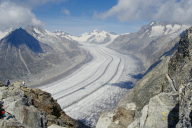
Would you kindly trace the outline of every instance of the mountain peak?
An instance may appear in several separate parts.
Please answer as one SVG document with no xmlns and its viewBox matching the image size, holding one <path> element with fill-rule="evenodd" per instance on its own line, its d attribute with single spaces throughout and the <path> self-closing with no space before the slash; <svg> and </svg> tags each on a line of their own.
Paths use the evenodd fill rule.
<svg viewBox="0 0 192 128">
<path fill-rule="evenodd" d="M 0 43 L 5 42 L 3 43 L 7 43 L 17 48 L 20 48 L 20 45 L 27 45 L 28 48 L 32 51 L 36 53 L 42 53 L 43 51 L 40 45 L 38 40 L 37 40 L 32 36 L 25 31 L 24 29 L 20 28 L 18 29 L 17 29 L 13 31 L 3 39 L 0 42 Z"/>
</svg>

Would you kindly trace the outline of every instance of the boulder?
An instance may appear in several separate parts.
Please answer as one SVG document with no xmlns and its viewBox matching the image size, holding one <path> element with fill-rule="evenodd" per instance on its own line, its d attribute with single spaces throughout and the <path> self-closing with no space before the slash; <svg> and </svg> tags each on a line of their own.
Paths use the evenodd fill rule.
<svg viewBox="0 0 192 128">
<path fill-rule="evenodd" d="M 43 90 L 38 89 L 34 89 L 23 87 L 21 87 L 21 89 L 24 93 L 24 95 L 28 100 L 29 104 L 33 105 L 35 107 L 41 112 L 45 112 L 47 115 L 47 125 L 50 126 L 53 124 L 56 124 L 63 127 L 78 128 L 76 127 L 88 128 L 85 125 L 71 118 L 67 115 L 65 113 L 61 108 L 60 106 L 55 99 L 54 100 L 50 93 L 42 91 Z"/>
<path fill-rule="evenodd" d="M 134 120 L 135 113 L 136 109 L 136 104 L 134 103 L 130 103 L 126 104 L 126 106 L 118 107 L 117 110 L 116 114 L 113 116 L 113 122 L 114 122 L 119 125 L 123 127 L 126 127 L 131 124 Z"/>
<path fill-rule="evenodd" d="M 150 101 L 148 107 L 147 116 L 146 115 L 146 110 L 143 110 L 146 109 L 147 109 L 147 107 L 145 108 L 142 110 L 143 114 L 140 119 L 140 127 L 149 128 L 162 128 L 171 127 L 175 127 L 179 117 L 178 116 L 179 109 L 178 104 L 178 99 L 179 95 L 178 92 L 174 92 L 170 93 L 162 93 L 150 99 Z M 146 120 L 145 122 L 145 118 L 146 116 Z"/>
<path fill-rule="evenodd" d="M 42 128 L 46 127 L 47 120 L 46 119 L 46 113 L 43 113 L 41 112 L 36 108 L 32 106 L 19 106 L 21 107 L 16 107 L 14 113 L 15 117 L 18 121 L 19 122 L 22 124 L 24 124 L 31 127 L 36 128 L 42 127 Z"/>
<path fill-rule="evenodd" d="M 113 116 L 115 115 L 116 111 L 116 109 L 112 110 L 109 110 L 101 113 L 98 121 L 96 125 L 96 128 L 106 128 L 111 124 L 113 120 Z"/>
</svg>

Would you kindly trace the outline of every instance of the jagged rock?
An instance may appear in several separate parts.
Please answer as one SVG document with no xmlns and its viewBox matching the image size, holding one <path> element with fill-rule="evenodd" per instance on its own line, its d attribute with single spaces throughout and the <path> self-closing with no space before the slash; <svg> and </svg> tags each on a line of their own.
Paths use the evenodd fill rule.
<svg viewBox="0 0 192 128">
<path fill-rule="evenodd" d="M 171 59 L 168 66 L 168 71 L 170 78 L 171 78 L 176 89 L 177 90 L 179 90 L 179 86 L 184 83 L 186 84 L 186 81 L 187 79 L 190 80 L 192 76 L 192 62 L 191 64 L 192 56 L 192 28 L 188 28 L 190 29 L 181 37 L 178 47 L 178 48 L 176 52 L 172 58 Z"/>
<path fill-rule="evenodd" d="M 178 92 L 175 92 L 171 93 L 162 93 L 152 98 L 151 99 L 149 103 L 148 114 L 145 125 L 143 126 L 146 128 L 158 128 L 173 127 L 175 126 L 178 119 L 179 109 L 178 104 L 178 100 L 179 96 Z"/>
<path fill-rule="evenodd" d="M 170 93 L 162 93 L 158 95 L 157 95 L 150 99 L 149 105 L 147 105 L 143 108 L 141 112 L 141 116 L 133 121 L 127 128 L 174 128 L 178 122 L 179 114 L 178 100 L 179 94 L 178 92 L 174 92 Z"/>
<path fill-rule="evenodd" d="M 180 94 L 179 97 L 179 121 L 176 127 L 177 128 L 188 128 L 192 126 L 192 122 L 191 124 L 192 120 L 192 90 L 191 92 L 192 88 L 192 84 L 191 82 L 189 83 L 184 85 L 182 89 L 180 89 L 179 94 Z"/>
<path fill-rule="evenodd" d="M 66 128 L 68 127 L 63 127 L 53 124 L 47 128 Z"/>
<path fill-rule="evenodd" d="M 78 125 L 76 121 L 65 114 L 63 110 L 62 110 L 60 106 L 57 102 L 57 101 L 52 98 L 50 93 L 45 92 L 39 89 L 34 89 L 22 87 L 21 89 L 24 91 L 25 95 L 29 101 L 29 103 L 33 105 L 37 108 L 42 112 L 46 112 L 47 114 L 47 125 L 50 126 L 52 124 L 59 124 L 61 126 L 67 126 L 67 125 L 71 127 L 78 127 Z"/>
<path fill-rule="evenodd" d="M 25 126 L 20 123 L 16 121 L 10 120 L 4 120 L 0 121 L 0 127 L 3 128 L 30 128 L 26 126 Z"/>
<path fill-rule="evenodd" d="M 176 90 L 179 90 L 179 121 L 176 127 L 179 128 L 186 128 L 191 127 L 192 123 L 191 122 L 192 115 L 191 110 L 192 112 L 191 100 L 192 96 L 191 92 L 192 88 L 191 89 L 192 82 L 191 84 L 192 72 L 192 28 L 189 28 L 187 32 L 181 38 L 178 47 L 176 51 L 170 60 L 168 67 L 168 74 L 170 77 Z M 163 90 L 167 90 L 166 89 L 168 85 L 169 84 L 165 84 Z"/>
<path fill-rule="evenodd" d="M 106 128 L 111 124 L 113 120 L 113 116 L 115 115 L 116 111 L 116 109 L 107 111 L 101 113 L 99 119 L 97 123 L 96 128 Z"/>
<path fill-rule="evenodd" d="M 136 119 L 135 121 L 130 124 L 127 128 L 138 128 L 139 123 L 138 125 L 139 122 L 139 119 Z"/>
<path fill-rule="evenodd" d="M 133 122 L 134 120 L 136 109 L 136 104 L 134 103 L 129 103 L 124 106 L 118 107 L 115 115 L 113 116 L 113 120 L 114 123 L 112 123 L 110 126 L 111 128 L 115 125 L 114 124 L 115 122 L 116 125 L 115 126 L 118 125 L 120 125 L 117 127 L 122 127 L 122 128 L 126 127 L 125 128 Z"/>
<path fill-rule="evenodd" d="M 34 89 L 23 87 L 20 86 L 22 82 L 17 82 L 13 83 L 7 87 L 0 87 L 0 98 L 4 98 L 4 108 L 9 115 L 12 115 L 12 119 L 6 118 L 5 117 L 3 121 L 0 121 L 0 125 L 4 128 L 12 127 L 15 128 L 44 128 L 48 125 L 56 124 L 67 128 L 88 128 L 88 127 L 84 125 L 84 124 L 73 119 L 66 115 L 59 105 L 56 100 L 53 99 L 49 93 L 42 91 L 39 89 Z"/>
<path fill-rule="evenodd" d="M 147 104 L 142 110 L 141 112 L 141 116 L 139 120 L 140 124 L 139 123 L 140 127 L 140 128 L 144 128 L 145 123 L 148 115 L 148 111 L 149 107 Z"/>
<path fill-rule="evenodd" d="M 43 113 L 38 110 L 38 109 L 33 106 L 19 106 L 21 107 L 16 107 L 15 110 L 14 114 L 16 119 L 22 124 L 24 124 L 33 128 L 46 127 L 47 120 L 46 119 L 46 113 Z"/>
</svg>

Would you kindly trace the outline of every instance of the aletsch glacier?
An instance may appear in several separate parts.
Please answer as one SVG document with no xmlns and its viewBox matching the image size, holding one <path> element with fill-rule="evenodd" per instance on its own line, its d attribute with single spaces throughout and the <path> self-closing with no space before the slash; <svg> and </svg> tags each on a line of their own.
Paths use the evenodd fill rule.
<svg viewBox="0 0 192 128">
<path fill-rule="evenodd" d="M 99 113 L 106 110 L 115 108 L 122 97 L 127 93 L 128 89 L 130 89 L 134 86 L 137 81 L 137 79 L 132 78 L 132 75 L 141 71 L 141 62 L 133 57 L 128 55 L 121 54 L 117 52 L 106 47 L 106 44 L 101 44 L 81 43 L 83 48 L 89 51 L 92 56 L 93 56 L 93 60 L 82 67 L 72 74 L 66 78 L 62 79 L 58 81 L 42 87 L 40 89 L 51 93 L 61 106 L 67 114 L 71 117 L 82 121 L 86 124 L 90 126 L 95 126 L 99 117 Z M 108 45 L 110 43 L 113 41 L 109 41 Z"/>
<path fill-rule="evenodd" d="M 79 43 L 82 45 L 81 47 L 87 50 L 93 56 L 93 60 L 85 65 L 69 76 L 54 83 L 52 83 L 40 88 L 46 91 L 51 93 L 61 106 L 68 115 L 75 119 L 83 121 L 87 125 L 92 126 L 96 126 L 97 121 L 101 112 L 107 110 L 116 108 L 118 103 L 123 96 L 127 93 L 129 89 L 133 88 L 138 80 L 137 78 L 133 78 L 132 76 L 139 74 L 144 68 L 141 61 L 130 55 L 125 55 L 108 48 L 107 46 L 116 41 L 113 41 L 120 35 L 113 35 L 103 31 L 94 30 L 91 34 L 85 33 L 78 37 L 72 36 L 67 33 L 60 31 L 55 31 L 54 34 L 55 35 L 77 41 Z M 166 35 L 173 39 L 178 36 L 181 32 L 185 30 L 188 26 L 177 24 L 164 24 L 156 22 L 151 22 L 148 26 L 148 31 L 145 32 L 137 38 L 157 38 Z M 128 33 L 119 36 L 127 36 L 130 34 Z"/>
</svg>

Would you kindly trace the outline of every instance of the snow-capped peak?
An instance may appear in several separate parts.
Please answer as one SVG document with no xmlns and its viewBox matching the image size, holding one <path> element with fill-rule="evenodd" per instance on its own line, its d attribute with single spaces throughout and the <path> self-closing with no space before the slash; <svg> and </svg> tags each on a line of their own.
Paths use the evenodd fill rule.
<svg viewBox="0 0 192 128">
<path fill-rule="evenodd" d="M 80 43 L 99 43 L 99 44 L 103 43 L 107 43 L 112 42 L 115 38 L 119 36 L 120 35 L 116 35 L 110 34 L 108 33 L 104 30 L 100 32 L 100 31 L 96 29 L 97 30 L 94 30 L 90 33 L 88 33 L 86 32 L 77 37 L 73 36 L 67 36 L 70 38 Z"/>
<path fill-rule="evenodd" d="M 59 30 L 55 30 L 53 33 L 56 35 L 61 36 L 65 36 L 70 34 L 64 31 Z"/>
<path fill-rule="evenodd" d="M 140 38 L 142 38 L 147 36 L 150 37 L 157 37 L 161 36 L 170 35 L 171 38 L 174 38 L 180 34 L 178 33 L 180 33 L 187 29 L 189 26 L 182 25 L 178 23 L 168 22 L 169 21 L 164 21 L 156 22 L 154 21 L 149 24 L 145 26 L 144 25 L 140 31 L 140 35 L 141 33 Z"/>
</svg>

